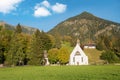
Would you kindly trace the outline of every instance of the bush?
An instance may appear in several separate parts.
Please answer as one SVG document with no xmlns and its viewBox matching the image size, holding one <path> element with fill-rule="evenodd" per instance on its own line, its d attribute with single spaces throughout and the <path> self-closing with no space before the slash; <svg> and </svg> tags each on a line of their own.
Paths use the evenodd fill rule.
<svg viewBox="0 0 120 80">
<path fill-rule="evenodd" d="M 111 51 L 105 51 L 105 53 L 104 51 L 100 57 L 101 59 L 105 60 L 109 63 L 114 63 L 119 62 L 119 59 L 115 53 Z"/>
</svg>

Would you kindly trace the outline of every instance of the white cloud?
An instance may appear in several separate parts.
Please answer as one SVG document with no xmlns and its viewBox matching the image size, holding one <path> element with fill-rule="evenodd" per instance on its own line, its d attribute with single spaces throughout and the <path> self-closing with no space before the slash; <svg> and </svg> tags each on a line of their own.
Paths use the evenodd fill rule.
<svg viewBox="0 0 120 80">
<path fill-rule="evenodd" d="M 51 15 L 51 13 L 44 7 L 37 7 L 36 9 L 35 7 L 34 16 L 37 17 L 43 17 Z"/>
<path fill-rule="evenodd" d="M 43 17 L 47 16 L 52 15 L 52 11 L 56 13 L 62 13 L 66 11 L 67 5 L 59 3 L 54 4 L 56 5 L 52 5 L 46 0 L 44 0 L 44 1 L 35 5 L 34 10 L 34 16 L 37 17 Z"/>
<path fill-rule="evenodd" d="M 15 9 L 19 6 L 17 5 L 23 1 L 24 0 L 0 0 L 0 12 L 5 14 L 9 13 L 14 10 L 17 10 Z"/>
<path fill-rule="evenodd" d="M 57 3 L 56 4 L 52 6 L 52 10 L 57 13 L 62 13 L 66 10 L 67 6 L 68 5 Z"/>
<path fill-rule="evenodd" d="M 45 17 L 51 15 L 51 14 L 48 8 L 50 7 L 50 3 L 46 0 L 43 1 L 43 2 L 36 4 L 36 6 L 34 8 L 34 16 L 37 17 Z"/>
<path fill-rule="evenodd" d="M 50 7 L 50 3 L 46 0 L 44 0 L 41 4 L 46 7 L 49 8 Z"/>
</svg>

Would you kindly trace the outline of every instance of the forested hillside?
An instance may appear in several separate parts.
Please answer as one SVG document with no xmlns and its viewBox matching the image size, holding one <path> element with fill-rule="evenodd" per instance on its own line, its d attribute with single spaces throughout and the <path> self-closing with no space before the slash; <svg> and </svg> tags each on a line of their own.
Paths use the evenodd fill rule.
<svg viewBox="0 0 120 80">
<path fill-rule="evenodd" d="M 104 36 L 110 38 L 108 39 L 112 39 L 114 37 L 120 39 L 120 24 L 97 17 L 92 14 L 87 12 L 85 12 L 81 13 L 81 14 L 74 17 L 72 17 L 62 22 L 49 31 L 48 33 L 51 34 L 56 37 L 56 38 L 65 40 L 66 39 L 73 39 L 71 40 L 75 43 L 77 38 L 79 38 L 82 44 L 85 44 L 90 42 L 92 43 L 96 43 L 100 38 Z"/>
</svg>

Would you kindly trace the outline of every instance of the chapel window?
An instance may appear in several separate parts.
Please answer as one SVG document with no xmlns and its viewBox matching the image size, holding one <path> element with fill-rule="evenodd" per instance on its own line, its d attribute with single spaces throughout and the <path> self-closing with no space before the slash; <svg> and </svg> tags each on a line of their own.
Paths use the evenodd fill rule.
<svg viewBox="0 0 120 80">
<path fill-rule="evenodd" d="M 75 55 L 81 55 L 79 51 L 77 51 Z"/>
</svg>

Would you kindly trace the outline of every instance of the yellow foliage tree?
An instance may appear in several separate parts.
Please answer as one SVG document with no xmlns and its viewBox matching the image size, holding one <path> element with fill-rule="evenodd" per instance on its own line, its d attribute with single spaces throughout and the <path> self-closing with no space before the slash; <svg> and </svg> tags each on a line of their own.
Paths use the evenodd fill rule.
<svg viewBox="0 0 120 80">
<path fill-rule="evenodd" d="M 63 47 L 61 48 L 60 48 L 59 52 L 58 57 L 60 64 L 67 64 L 69 61 L 69 56 L 70 54 L 68 48 L 64 47 Z"/>
</svg>

